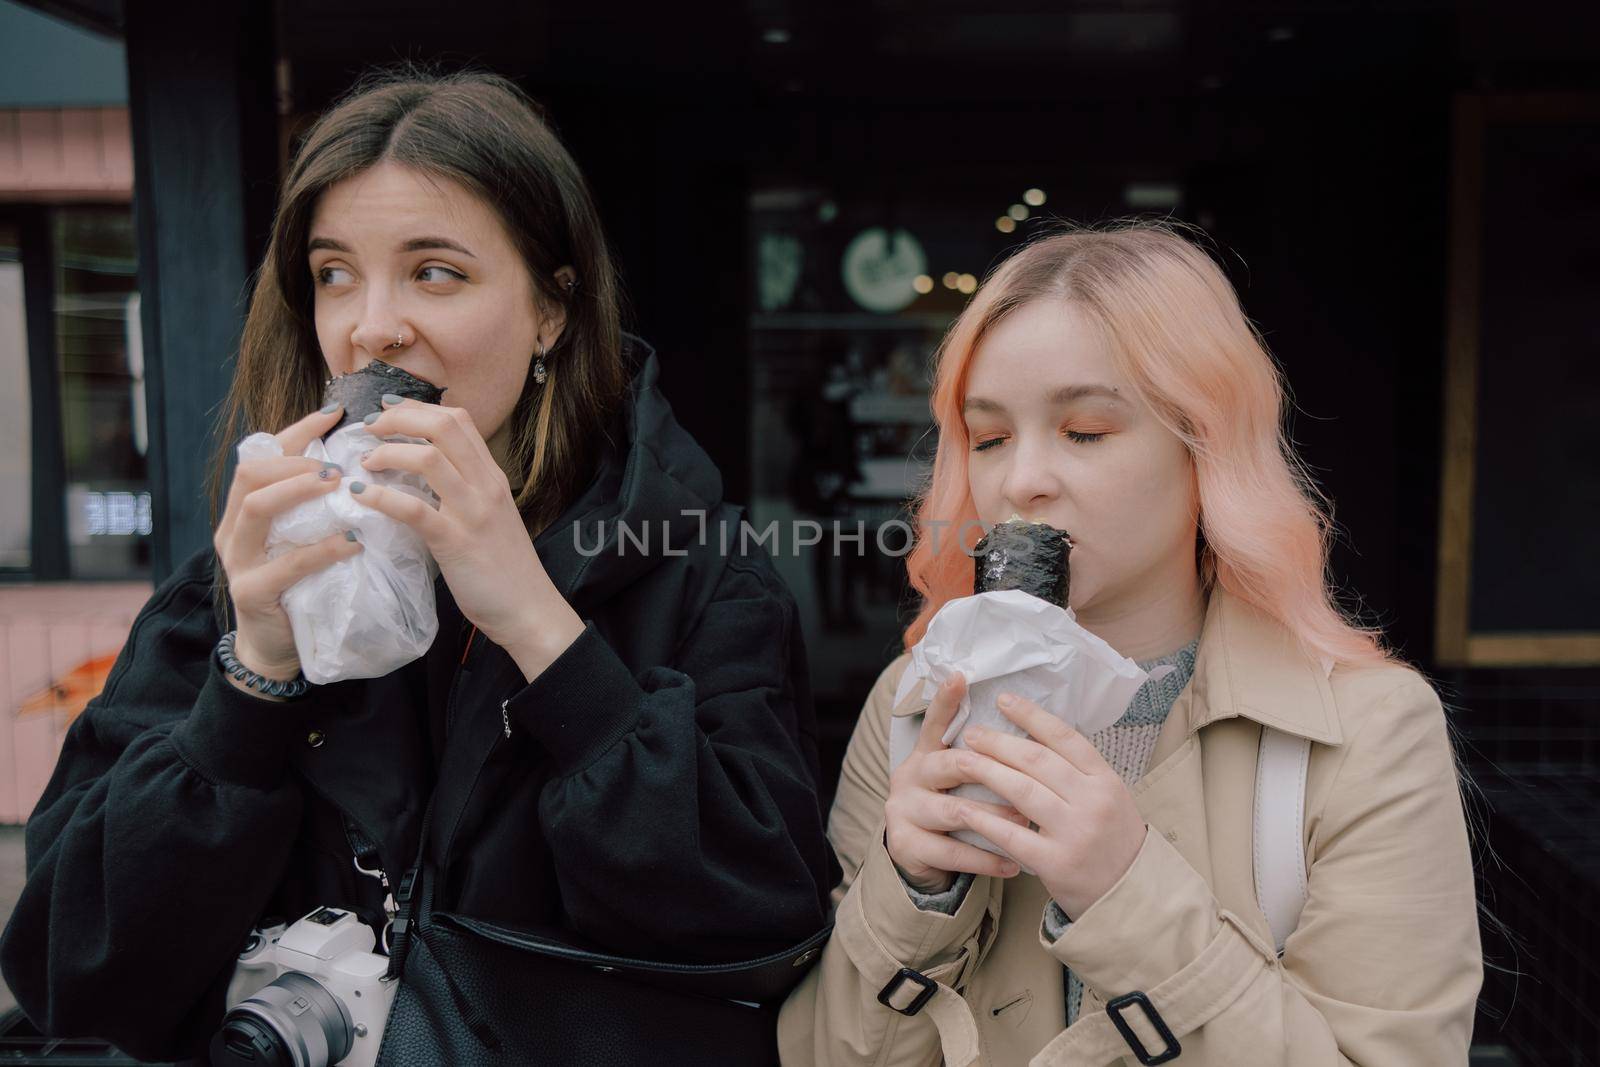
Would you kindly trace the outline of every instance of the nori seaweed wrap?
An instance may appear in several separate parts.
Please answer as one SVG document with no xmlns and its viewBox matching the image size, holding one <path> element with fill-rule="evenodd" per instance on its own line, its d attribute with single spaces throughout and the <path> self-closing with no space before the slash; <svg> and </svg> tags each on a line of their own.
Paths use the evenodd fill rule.
<svg viewBox="0 0 1600 1067">
<path fill-rule="evenodd" d="M 374 360 L 358 371 L 330 379 L 325 386 L 323 403 L 338 401 L 345 408 L 340 427 L 363 420 L 368 414 L 383 411 L 382 398 L 387 393 L 432 404 L 439 404 L 443 390 L 393 365 L 380 360 Z"/>
<path fill-rule="evenodd" d="M 1015 516 L 1006 522 L 995 525 L 975 547 L 975 594 L 994 590 L 1019 589 L 1062 608 L 1067 608 L 1070 583 L 1069 560 L 1072 543 L 1069 534 L 1042 522 L 1032 523 Z"/>
</svg>

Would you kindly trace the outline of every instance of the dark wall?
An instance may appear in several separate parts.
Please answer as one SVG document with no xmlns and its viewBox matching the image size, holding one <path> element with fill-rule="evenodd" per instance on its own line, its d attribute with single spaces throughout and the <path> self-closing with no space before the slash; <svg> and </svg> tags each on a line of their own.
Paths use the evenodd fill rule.
<svg viewBox="0 0 1600 1067">
<path fill-rule="evenodd" d="M 1471 622 L 1474 632 L 1600 631 L 1600 569 L 1594 565 L 1600 517 L 1600 478 L 1594 475 L 1600 444 L 1600 336 L 1593 310 L 1600 274 L 1591 251 L 1600 243 L 1600 105 L 1590 102 L 1586 121 L 1573 114 L 1564 122 L 1490 125 L 1483 137 L 1482 287 L 1473 529 Z"/>
<path fill-rule="evenodd" d="M 610 98 L 556 90 L 545 97 L 568 144 L 591 181 L 624 277 L 633 329 L 658 349 L 662 365 L 662 386 L 680 420 L 722 467 L 726 496 L 741 503 L 749 498 L 749 364 L 745 354 L 746 294 L 749 288 L 745 236 L 746 166 L 739 131 L 742 116 L 716 99 Z"/>
<path fill-rule="evenodd" d="M 1290 418 L 1292 436 L 1332 507 L 1340 531 L 1331 567 L 1348 605 L 1384 627 L 1394 645 L 1410 658 L 1426 662 L 1431 656 L 1442 389 L 1448 150 L 1448 99 L 1438 86 L 1416 86 L 1394 78 L 1326 95 L 1261 95 L 1223 119 L 1231 129 L 1221 144 L 1236 146 L 1205 166 L 1204 198 L 1216 198 L 1214 236 L 1231 254 L 1226 262 L 1245 307 L 1285 371 L 1296 409 Z"/>
</svg>

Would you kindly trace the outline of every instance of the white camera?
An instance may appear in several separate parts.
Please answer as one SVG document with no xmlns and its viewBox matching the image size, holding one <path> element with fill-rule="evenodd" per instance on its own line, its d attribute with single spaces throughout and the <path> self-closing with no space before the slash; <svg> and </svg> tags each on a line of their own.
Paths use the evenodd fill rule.
<svg viewBox="0 0 1600 1067">
<path fill-rule="evenodd" d="M 321 907 L 286 928 L 280 924 L 255 930 L 240 955 L 226 997 L 226 1014 L 209 1047 L 212 1067 L 333 1067 L 372 1067 L 398 982 L 385 978 L 390 959 L 372 951 L 376 942 L 372 930 L 350 911 Z"/>
</svg>

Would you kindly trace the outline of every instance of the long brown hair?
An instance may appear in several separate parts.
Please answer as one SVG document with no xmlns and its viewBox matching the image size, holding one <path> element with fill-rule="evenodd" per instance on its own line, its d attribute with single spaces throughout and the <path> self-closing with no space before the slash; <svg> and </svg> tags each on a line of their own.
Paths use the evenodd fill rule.
<svg viewBox="0 0 1600 1067">
<path fill-rule="evenodd" d="M 331 186 L 383 162 L 393 162 L 467 187 L 495 210 L 530 271 L 538 301 L 565 309 L 566 323 L 559 340 L 546 355 L 547 381 L 540 387 L 529 373 L 509 420 L 508 470 L 524 474 L 515 500 L 533 532 L 548 526 L 585 485 L 627 382 L 619 285 L 588 185 L 536 102 L 505 77 L 472 71 L 441 74 L 408 65 L 368 73 L 306 132 L 283 181 L 267 249 L 257 278 L 221 423 L 209 481 L 212 526 L 219 521 L 227 490 L 226 474 L 236 441 L 252 431 L 276 432 L 319 407 L 328 372 L 317 340 L 306 245 L 316 199 Z M 226 577 L 218 560 L 214 600 L 220 627 L 228 628 Z M 574 269 L 578 284 L 569 291 L 555 277 L 563 265 Z"/>
</svg>

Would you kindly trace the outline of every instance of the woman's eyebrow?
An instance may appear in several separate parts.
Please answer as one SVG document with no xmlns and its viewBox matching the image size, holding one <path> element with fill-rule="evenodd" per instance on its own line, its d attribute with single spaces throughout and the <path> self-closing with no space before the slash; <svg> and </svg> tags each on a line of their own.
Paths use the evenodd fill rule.
<svg viewBox="0 0 1600 1067">
<path fill-rule="evenodd" d="M 410 252 L 441 249 L 455 251 L 472 258 L 476 258 L 469 250 L 460 244 L 447 238 L 434 236 L 426 236 L 411 239 L 405 242 L 399 250 L 403 252 Z"/>
<path fill-rule="evenodd" d="M 410 239 L 403 243 L 397 251 L 404 253 L 441 249 L 455 251 L 476 259 L 474 254 L 458 243 L 446 238 L 434 236 L 425 236 Z M 348 254 L 352 254 L 350 249 L 334 239 L 323 237 L 314 237 L 308 243 L 308 253 L 320 250 L 325 250 Z"/>
<path fill-rule="evenodd" d="M 1049 393 L 1046 399 L 1048 403 L 1059 405 L 1090 397 L 1105 399 L 1122 406 L 1127 403 L 1118 391 L 1108 386 L 1096 384 L 1081 384 L 1061 387 Z M 962 413 L 972 412 L 1004 413 L 1006 409 L 1000 402 L 983 397 L 969 396 L 963 401 Z"/>
</svg>

